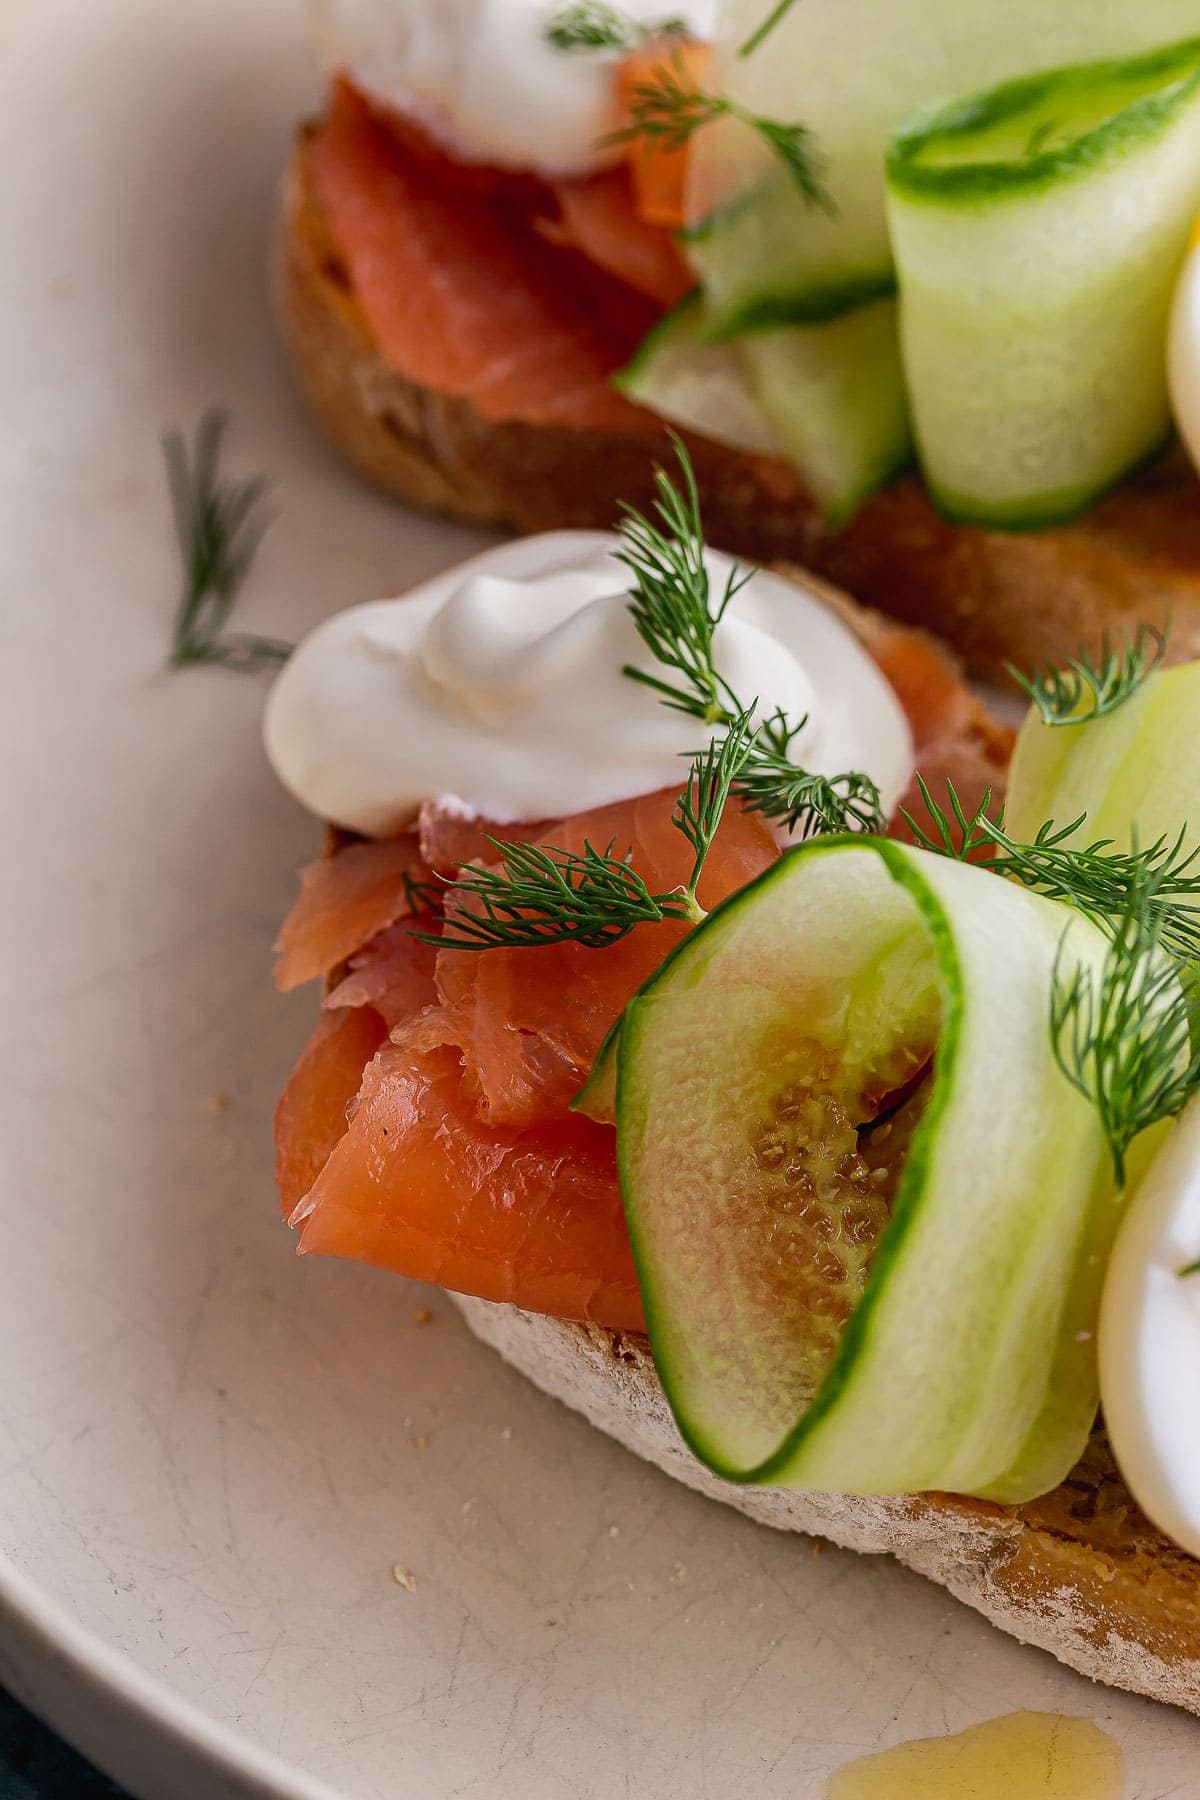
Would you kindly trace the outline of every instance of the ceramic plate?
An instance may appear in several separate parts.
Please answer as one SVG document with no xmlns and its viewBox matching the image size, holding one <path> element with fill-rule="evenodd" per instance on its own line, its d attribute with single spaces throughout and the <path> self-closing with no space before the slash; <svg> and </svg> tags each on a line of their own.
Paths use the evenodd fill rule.
<svg viewBox="0 0 1200 1800">
<path fill-rule="evenodd" d="M 478 536 L 405 515 L 360 487 L 322 447 L 292 397 L 268 316 L 264 262 L 276 182 L 293 124 L 313 98 L 298 8 L 284 1 L 6 0 L 0 24 L 0 394 L 0 765 L 3 814 L 0 1351 L 0 1676 L 141 1795 L 582 1799 L 817 1795 L 830 1768 L 873 1747 L 1025 1706 L 1089 1714 L 1118 1735 L 1140 1796 L 1187 1792 L 1200 1732 L 1185 1716 L 1092 1687 L 897 1568 L 772 1535 L 668 1483 L 533 1390 L 468 1337 L 441 1298 L 357 1266 L 295 1261 L 271 1188 L 271 1103 L 308 1028 L 312 1000 L 272 993 L 269 944 L 317 833 L 274 785 L 259 748 L 260 685 L 216 670 L 167 676 L 161 669 L 178 574 L 165 503 L 159 433 L 219 400 L 231 409 L 230 467 L 271 472 L 275 518 L 246 601 L 246 624 L 292 637 L 334 607 L 405 585 L 479 546 Z"/>
</svg>

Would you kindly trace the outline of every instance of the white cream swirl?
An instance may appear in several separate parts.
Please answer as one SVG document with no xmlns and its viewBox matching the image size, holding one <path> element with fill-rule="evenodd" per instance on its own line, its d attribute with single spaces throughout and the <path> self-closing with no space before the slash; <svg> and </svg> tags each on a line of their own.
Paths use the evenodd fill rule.
<svg viewBox="0 0 1200 1800">
<path fill-rule="evenodd" d="M 266 707 L 265 742 L 273 766 L 288 789 L 316 815 L 371 836 L 384 836 L 410 823 L 423 800 L 445 798 L 471 814 L 502 822 L 553 818 L 681 783 L 685 758 L 711 734 L 701 723 L 664 705 L 651 688 L 621 673 L 627 663 L 662 678 L 629 617 L 628 571 L 614 556 L 619 540 L 606 532 L 553 532 L 502 545 L 420 586 L 406 597 L 357 605 L 328 619 L 301 644 L 277 679 Z M 760 570 L 733 602 L 714 637 L 717 668 L 737 696 L 765 716 L 780 708 L 793 720 L 808 716 L 791 749 L 794 758 L 819 774 L 865 771 L 891 807 L 912 774 L 913 756 L 909 727 L 891 688 L 851 632 L 815 593 Z M 730 558 L 709 550 L 705 556 L 714 588 L 720 592 L 732 566 Z"/>
<path fill-rule="evenodd" d="M 617 126 L 615 69 L 621 52 L 599 48 L 562 49 L 547 40 L 547 28 L 561 7 L 552 0 L 312 0 L 314 38 L 319 59 L 328 71 L 346 70 L 364 90 L 399 111 L 416 117 L 458 158 L 554 176 L 586 174 L 614 157 L 600 141 Z M 681 18 L 697 37 L 709 37 L 715 22 L 716 0 L 621 0 L 619 12 L 640 26 Z"/>
</svg>

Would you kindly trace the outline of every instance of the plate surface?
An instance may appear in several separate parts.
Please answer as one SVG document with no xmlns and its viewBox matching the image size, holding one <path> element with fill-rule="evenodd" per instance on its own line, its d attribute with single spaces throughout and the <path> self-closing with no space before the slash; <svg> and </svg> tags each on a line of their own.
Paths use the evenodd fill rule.
<svg viewBox="0 0 1200 1800">
<path fill-rule="evenodd" d="M 870 1748 L 1024 1706 L 1089 1714 L 1114 1731 L 1129 1757 L 1133 1795 L 1193 1794 L 1200 1726 L 1179 1714 L 1096 1688 L 1005 1638 L 913 1575 L 761 1530 L 669 1484 L 523 1384 L 466 1335 L 443 1300 L 362 1268 L 295 1260 L 271 1190 L 271 1102 L 309 1025 L 311 1000 L 272 994 L 268 947 L 316 832 L 274 786 L 259 747 L 260 685 L 215 671 L 160 672 L 176 578 L 157 437 L 217 399 L 232 408 L 231 466 L 273 473 L 275 518 L 246 605 L 246 623 L 292 637 L 335 606 L 405 585 L 478 546 L 479 536 L 408 517 L 359 487 L 318 443 L 293 400 L 268 319 L 263 261 L 278 168 L 313 88 L 292 3 L 7 0 L 1 25 L 0 470 L 0 802 L 3 812 L 0 1194 L 5 1240 L 0 1286 L 0 1675 L 142 1794 L 593 1800 L 817 1795 L 828 1770 Z"/>
</svg>

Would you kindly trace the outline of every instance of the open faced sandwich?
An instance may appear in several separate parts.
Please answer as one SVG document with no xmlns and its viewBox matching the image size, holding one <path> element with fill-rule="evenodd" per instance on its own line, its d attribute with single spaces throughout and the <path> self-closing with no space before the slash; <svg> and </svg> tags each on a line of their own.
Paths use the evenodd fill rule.
<svg viewBox="0 0 1200 1800">
<path fill-rule="evenodd" d="M 324 980 L 323 1010 L 277 1109 L 278 1181 L 301 1250 L 364 1260 L 450 1289 L 472 1329 L 537 1382 L 670 1473 L 772 1524 L 895 1555 L 1010 1629 L 1092 1676 L 1200 1710 L 1200 998 L 1199 663 L 1165 669 L 1154 629 L 1028 676 L 1029 711 L 1017 737 L 989 717 L 939 645 L 797 575 L 749 569 L 704 546 L 690 462 L 659 472 L 656 508 L 628 512 L 619 533 L 555 532 L 493 550 L 408 595 L 336 614 L 303 642 L 271 691 L 265 733 L 276 770 L 329 831 L 279 939 L 279 985 Z"/>
<path fill-rule="evenodd" d="M 329 95 L 322 115 L 299 134 L 287 175 L 276 262 L 278 310 L 300 382 L 327 429 L 360 465 L 407 500 L 466 518 L 533 529 L 612 526 L 619 498 L 648 506 L 668 421 L 686 433 L 713 543 L 764 562 L 789 557 L 816 569 L 866 603 L 938 633 L 982 672 L 1099 651 L 1103 633 L 1171 620 L 1174 658 L 1200 656 L 1200 485 L 1171 428 L 1200 450 L 1200 256 L 1187 248 L 1200 203 L 1200 3 L 1192 0 L 756 0 L 320 0 L 313 10 Z"/>
</svg>

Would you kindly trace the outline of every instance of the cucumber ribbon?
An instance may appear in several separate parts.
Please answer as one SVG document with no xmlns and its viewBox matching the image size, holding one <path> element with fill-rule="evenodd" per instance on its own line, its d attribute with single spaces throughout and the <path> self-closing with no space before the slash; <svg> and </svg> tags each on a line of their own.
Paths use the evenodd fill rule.
<svg viewBox="0 0 1200 1800">
<path fill-rule="evenodd" d="M 1063 826 L 1082 819 L 1073 837 L 1078 844 L 1111 839 L 1117 849 L 1131 848 L 1135 834 L 1143 849 L 1163 837 L 1170 845 L 1183 830 L 1186 847 L 1200 845 L 1200 771 L 1196 749 L 1200 702 L 1200 661 L 1151 673 L 1131 699 L 1112 715 L 1063 727 L 1045 726 L 1032 708 L 1019 734 L 1009 772 L 1006 823 L 1012 836 L 1028 839 L 1046 819 Z"/>
<path fill-rule="evenodd" d="M 1170 431 L 1165 342 L 1172 293 L 1200 201 L 1200 38 L 1141 58 L 1054 70 L 912 119 L 896 133 L 887 156 L 888 216 L 899 278 L 901 349 L 918 452 L 932 497 L 948 516 L 1004 527 L 1033 527 L 1072 517 L 1160 447 Z"/>
<path fill-rule="evenodd" d="M 627 1007 L 615 1052 L 618 1154 L 623 1194 L 657 1368 L 683 1436 L 703 1463 L 730 1480 L 866 1493 L 945 1489 L 1015 1502 L 1048 1490 L 1065 1476 L 1083 1448 L 1098 1403 L 1093 1333 L 1104 1261 L 1120 1210 L 1097 1117 L 1056 1065 L 1047 1022 L 1056 957 L 1099 971 L 1107 939 L 1079 915 L 992 875 L 890 840 L 823 839 L 794 851 L 710 915 Z M 896 1115 L 875 1128 L 869 1122 L 894 1103 Z"/>
<path fill-rule="evenodd" d="M 734 118 L 699 135 L 689 170 L 689 244 L 705 282 L 714 317 L 730 332 L 821 322 L 892 292 L 896 281 L 885 210 L 884 157 L 891 131 L 913 111 L 1043 70 L 1086 60 L 1138 57 L 1196 32 L 1194 0 L 1077 0 L 918 0 L 795 0 L 770 31 L 751 42 L 769 9 L 769 0 L 726 0 L 720 9 L 711 74 L 713 85 L 749 111 L 805 123 L 822 155 L 822 179 L 835 207 L 829 214 L 807 205 L 768 148 Z"/>
<path fill-rule="evenodd" d="M 1057 0 L 1052 7 L 1021 0 L 1002 7 L 979 0 L 798 0 L 763 33 L 763 0 L 728 0 L 715 41 L 712 83 L 746 111 L 804 122 L 820 148 L 829 211 L 807 204 L 778 158 L 738 117 L 726 117 L 699 134 L 690 159 L 686 251 L 704 291 L 703 321 L 693 316 L 692 343 L 652 337 L 633 366 L 636 397 L 719 440 L 769 433 L 803 477 L 832 530 L 911 459 L 910 405 L 933 498 L 954 517 L 1019 528 L 1071 516 L 1155 449 L 1168 432 L 1164 350 L 1167 296 L 1200 195 L 1200 138 L 1193 41 L 1162 48 L 1197 28 L 1194 0 Z M 977 92 L 982 78 L 1007 84 L 946 108 L 945 100 Z M 903 342 L 897 330 L 897 278 L 902 294 Z M 736 353 L 716 358 L 703 340 Z"/>
</svg>

